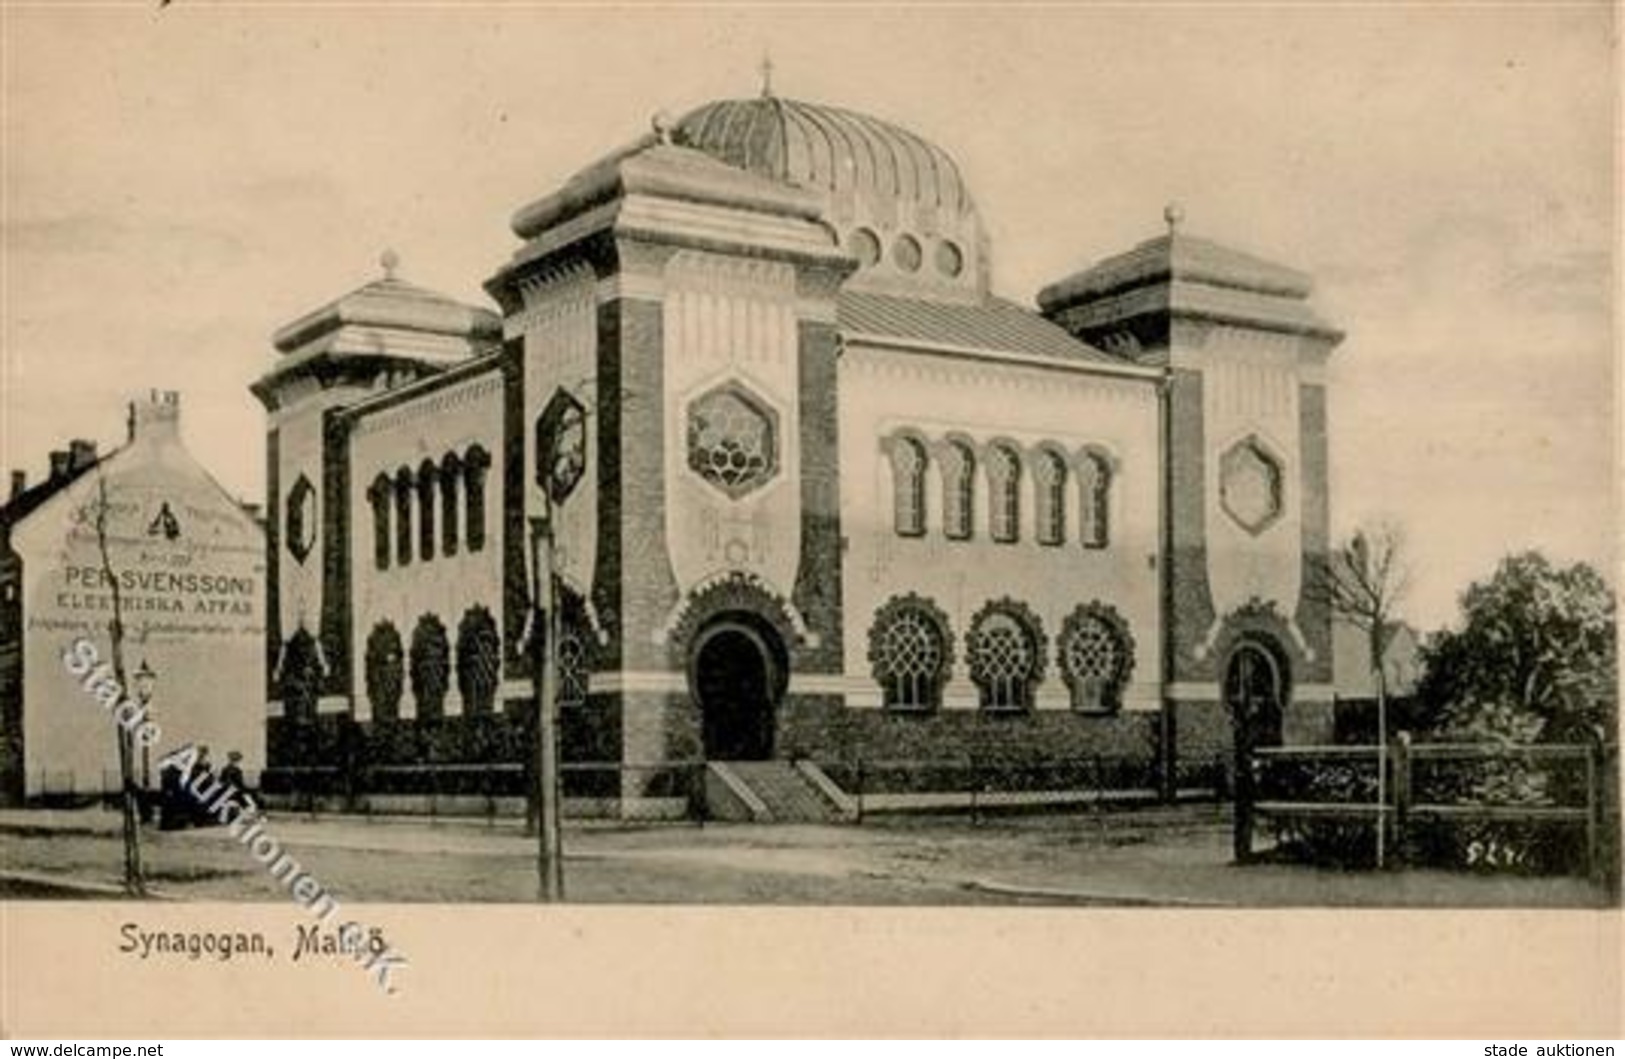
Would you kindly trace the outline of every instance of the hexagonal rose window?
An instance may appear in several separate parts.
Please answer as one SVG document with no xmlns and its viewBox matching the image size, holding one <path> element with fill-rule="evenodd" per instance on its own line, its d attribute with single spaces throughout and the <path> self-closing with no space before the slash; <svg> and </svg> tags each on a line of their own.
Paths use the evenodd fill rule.
<svg viewBox="0 0 1625 1059">
<path fill-rule="evenodd" d="M 778 470 L 778 433 L 777 416 L 768 404 L 738 384 L 729 383 L 710 391 L 696 399 L 689 405 L 687 421 L 688 465 L 701 477 L 734 498 L 746 495 L 770 481 Z"/>
<path fill-rule="evenodd" d="M 1283 511 L 1283 465 L 1255 435 L 1234 444 L 1221 458 L 1220 472 L 1221 505 L 1232 520 L 1252 535 L 1258 535 L 1279 519 Z"/>
</svg>

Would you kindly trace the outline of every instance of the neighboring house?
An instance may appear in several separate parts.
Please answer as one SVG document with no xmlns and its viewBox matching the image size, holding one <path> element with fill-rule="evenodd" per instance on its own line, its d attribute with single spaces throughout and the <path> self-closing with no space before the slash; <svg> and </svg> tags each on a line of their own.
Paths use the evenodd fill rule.
<svg viewBox="0 0 1625 1059">
<path fill-rule="evenodd" d="M 1369 633 L 1346 621 L 1334 619 L 1333 630 L 1337 693 L 1340 699 L 1374 699 L 1376 694 L 1375 679 L 1370 663 Z M 1383 669 L 1388 695 L 1407 696 L 1413 694 L 1421 675 L 1421 634 L 1410 625 L 1401 622 L 1394 625 L 1385 651 Z"/>
<path fill-rule="evenodd" d="M 1370 743 L 1376 741 L 1378 729 L 1376 684 L 1370 663 L 1369 633 L 1346 621 L 1334 619 L 1333 630 L 1337 695 L 1336 721 L 1334 731 L 1335 741 L 1349 743 Z M 1415 692 L 1421 673 L 1421 633 L 1403 622 L 1395 624 L 1385 653 L 1383 668 L 1388 711 L 1386 722 L 1390 731 L 1418 730 L 1424 726 L 1418 713 Z"/>
<path fill-rule="evenodd" d="M 101 541 L 104 536 L 125 632 L 124 653 L 127 681 L 135 686 L 137 672 L 151 674 L 150 716 L 162 731 L 161 744 L 136 760 L 138 778 L 157 786 L 155 759 L 187 742 L 207 745 L 219 765 L 231 749 L 241 751 L 251 780 L 264 763 L 263 707 L 255 690 L 264 684 L 265 534 L 181 444 L 178 395 L 158 392 L 131 406 L 128 444 L 100 457 L 93 442 L 77 440 L 65 451 L 51 453 L 49 478 L 29 488 L 23 474 L 13 471 L 11 497 L 0 509 L 0 804 L 85 796 L 118 789 L 117 743 L 113 724 L 97 700 L 67 671 L 62 657 L 79 638 L 87 638 L 110 666 L 113 593 L 103 561 Z"/>
<path fill-rule="evenodd" d="M 878 117 L 766 95 L 708 104 L 596 163 L 513 216 L 519 246 L 486 285 L 501 312 L 466 306 L 387 274 L 280 329 L 274 366 L 252 387 L 268 411 L 268 683 L 270 764 L 289 790 L 341 774 L 348 790 L 430 790 L 412 768 L 520 765 L 532 710 L 529 610 L 537 428 L 548 408 L 574 404 L 586 423 L 566 457 L 586 473 L 556 515 L 564 748 L 567 759 L 622 764 L 621 799 L 672 788 L 659 765 L 700 761 L 996 761 L 1018 766 L 1105 757 L 1164 778 L 1229 757 L 1237 727 L 1254 743 L 1329 739 L 1333 696 L 1331 619 L 1303 582 L 1327 547 L 1326 360 L 1342 336 L 1309 308 L 1307 275 L 1180 232 L 1172 211 L 1167 233 L 1048 286 L 1032 310 L 992 293 L 992 243 L 959 167 L 945 150 Z"/>
</svg>

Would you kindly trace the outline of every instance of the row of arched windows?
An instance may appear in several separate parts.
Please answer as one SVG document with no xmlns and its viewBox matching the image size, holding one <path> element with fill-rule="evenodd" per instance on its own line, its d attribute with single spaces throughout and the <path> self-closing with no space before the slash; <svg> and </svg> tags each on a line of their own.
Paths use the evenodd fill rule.
<svg viewBox="0 0 1625 1059">
<path fill-rule="evenodd" d="M 382 571 L 391 565 L 406 566 L 416 557 L 422 561 L 433 560 L 438 549 L 442 555 L 455 556 L 463 545 L 471 554 L 483 550 L 486 539 L 485 485 L 492 460 L 485 447 L 475 444 L 463 454 L 448 453 L 438 462 L 426 458 L 415 468 L 402 465 L 392 474 L 380 472 L 369 487 L 367 497 L 372 509 L 375 567 Z"/>
<path fill-rule="evenodd" d="M 444 703 L 454 676 L 466 716 L 491 715 L 501 680 L 501 636 L 494 618 L 486 607 L 477 605 L 467 608 L 458 624 L 455 649 L 442 620 L 433 613 L 422 614 L 412 630 L 409 647 L 393 623 L 386 620 L 375 624 L 367 639 L 364 658 L 365 688 L 374 721 L 398 720 L 405 690 L 410 687 L 418 720 L 437 720 L 445 716 Z M 580 706 L 586 703 L 590 661 L 586 638 L 571 624 L 567 625 L 559 640 L 560 707 Z"/>
<path fill-rule="evenodd" d="M 928 711 L 938 708 L 954 662 L 954 635 L 947 616 L 931 599 L 912 594 L 892 598 L 878 610 L 869 634 L 869 659 L 886 707 L 902 711 Z M 968 675 L 979 691 L 981 708 L 988 710 L 1031 710 L 1036 688 L 1043 678 L 1049 646 L 1040 619 L 1025 604 L 1006 598 L 988 602 L 972 619 L 964 644 Z M 1074 710 L 1104 713 L 1118 709 L 1133 666 L 1133 644 L 1126 622 L 1110 605 L 1092 602 L 1078 606 L 1067 616 L 1055 648 L 1055 660 L 1070 693 Z"/>
<path fill-rule="evenodd" d="M 1113 468 L 1109 456 L 1089 447 L 1072 454 L 1048 441 L 1024 450 L 1011 441 L 995 441 L 979 446 L 965 438 L 953 437 L 934 443 L 909 430 L 887 439 L 894 481 L 894 525 L 897 535 L 917 537 L 927 533 L 927 477 L 934 462 L 940 475 L 943 533 L 948 539 L 967 540 L 976 536 L 976 482 L 979 471 L 986 477 L 988 505 L 987 531 L 992 541 L 1011 544 L 1021 539 L 1023 475 L 1033 477 L 1036 539 L 1041 545 L 1060 546 L 1069 538 L 1071 481 L 1077 480 L 1076 537 L 1085 548 L 1103 548 L 1109 543 L 1109 518 Z"/>
</svg>

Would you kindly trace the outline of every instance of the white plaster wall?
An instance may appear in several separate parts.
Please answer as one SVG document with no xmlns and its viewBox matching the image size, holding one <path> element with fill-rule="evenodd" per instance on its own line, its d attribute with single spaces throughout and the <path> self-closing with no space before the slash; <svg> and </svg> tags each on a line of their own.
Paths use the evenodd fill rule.
<svg viewBox="0 0 1625 1059">
<path fill-rule="evenodd" d="M 42 767 L 55 774 L 50 789 L 56 793 L 70 771 L 81 791 L 118 772 L 114 727 L 98 704 L 65 670 L 61 655 L 78 637 L 88 637 L 111 668 L 111 591 L 96 581 L 102 563 L 94 523 L 102 476 L 107 486 L 109 555 L 115 576 L 120 578 L 126 672 L 131 679 L 143 660 L 157 675 L 150 714 L 163 736 L 149 756 L 156 785 L 158 757 L 189 742 L 207 745 L 218 768 L 230 749 L 242 752 L 251 783 L 264 764 L 265 537 L 261 529 L 176 442 L 136 442 L 41 506 L 15 531 L 14 544 L 24 561 L 24 732 L 28 794 L 39 793 Z M 174 541 L 147 531 L 166 502 L 182 531 Z"/>
<path fill-rule="evenodd" d="M 323 416 L 326 409 L 356 399 L 355 391 L 318 391 L 292 398 L 293 407 L 285 406 L 271 421 L 278 430 L 277 462 L 279 495 L 275 499 L 274 513 L 279 522 L 279 626 L 284 644 L 301 627 L 319 640 L 323 586 L 322 575 L 326 545 L 321 527 L 325 519 L 323 488 Z M 302 473 L 317 493 L 312 508 L 315 520 L 315 542 L 302 564 L 293 556 L 285 530 L 288 498 Z"/>
<path fill-rule="evenodd" d="M 503 378 L 493 361 L 491 370 L 360 418 L 350 437 L 350 532 L 352 620 L 352 671 L 355 681 L 354 714 L 358 721 L 371 719 L 365 686 L 365 641 L 378 621 L 391 621 L 401 637 L 403 652 L 409 651 L 414 627 L 423 614 L 434 613 L 446 627 L 453 667 L 444 709 L 447 716 L 461 715 L 464 708 L 454 675 L 458 625 L 467 609 L 478 604 L 489 610 L 500 632 L 503 625 Z M 493 460 L 485 478 L 485 544 L 479 552 L 468 551 L 466 494 L 459 488 L 457 555 L 444 555 L 443 512 L 437 489 L 435 505 L 436 545 L 434 559 L 423 561 L 418 550 L 416 498 L 412 506 L 413 561 L 402 567 L 396 560 L 393 509 L 391 513 L 391 563 L 386 571 L 375 566 L 373 510 L 366 494 L 379 472 L 393 476 L 401 465 L 415 470 L 425 458 L 439 463 L 449 452 L 463 456 L 477 443 L 489 452 Z M 408 681 L 399 704 L 401 717 L 415 717 L 415 704 Z"/>
<path fill-rule="evenodd" d="M 1301 582 L 1302 517 L 1298 353 L 1297 338 L 1220 328 L 1211 332 L 1201 352 L 1205 433 L 1206 514 L 1208 578 L 1216 615 L 1221 618 L 1254 599 L 1275 604 L 1280 614 L 1291 621 L 1297 609 Z M 1282 512 L 1279 518 L 1256 535 L 1239 525 L 1223 508 L 1221 496 L 1221 463 L 1224 453 L 1236 443 L 1256 435 L 1282 464 Z"/>
<path fill-rule="evenodd" d="M 586 465 L 580 484 L 555 514 L 555 571 L 576 593 L 589 600 L 596 558 L 598 494 L 597 401 L 597 298 L 595 278 L 589 266 L 579 265 L 524 286 L 522 310 L 504 322 L 509 334 L 524 336 L 525 384 L 523 428 L 527 517 L 542 514 L 544 500 L 534 482 L 534 425 L 558 389 L 569 391 L 587 412 Z"/>
<path fill-rule="evenodd" d="M 964 662 L 964 637 L 975 614 L 987 601 L 1007 595 L 1028 605 L 1041 619 L 1049 644 L 1046 678 L 1036 693 L 1039 709 L 1069 709 L 1071 701 L 1053 655 L 1064 617 L 1080 604 L 1096 599 L 1114 606 L 1129 624 L 1136 648 L 1134 672 L 1124 697 L 1126 709 L 1155 709 L 1160 697 L 1158 404 L 1155 383 L 1022 366 L 989 364 L 951 356 L 852 345 L 839 360 L 842 525 L 847 541 L 844 570 L 845 647 L 849 705 L 879 706 L 867 656 L 869 628 L 876 609 L 892 596 L 912 591 L 931 598 L 949 615 L 955 639 L 955 666 L 944 696 L 944 708 L 975 708 L 979 699 Z M 1081 498 L 1076 473 L 1069 474 L 1066 543 L 1058 547 L 1037 544 L 1034 476 L 1023 466 L 1020 540 L 994 544 L 989 534 L 987 482 L 979 465 L 973 540 L 955 542 L 944 537 L 940 465 L 934 458 L 927 476 L 927 534 L 921 538 L 899 537 L 893 523 L 893 474 L 882 440 L 906 426 L 934 441 L 959 432 L 980 444 L 1003 437 L 1026 449 L 1050 441 L 1073 454 L 1089 445 L 1110 453 L 1116 465 L 1111 501 L 1109 547 L 1084 549 L 1078 535 Z"/>
<path fill-rule="evenodd" d="M 708 577 L 733 569 L 755 573 L 787 599 L 792 592 L 800 545 L 798 344 L 794 271 L 790 266 L 683 250 L 666 267 L 663 308 L 665 465 L 668 493 L 666 515 L 672 565 L 680 592 L 687 593 Z M 778 443 L 778 472 L 767 484 L 736 500 L 706 481 L 688 466 L 687 409 L 692 400 L 729 381 L 740 384 L 775 411 Z"/>
</svg>

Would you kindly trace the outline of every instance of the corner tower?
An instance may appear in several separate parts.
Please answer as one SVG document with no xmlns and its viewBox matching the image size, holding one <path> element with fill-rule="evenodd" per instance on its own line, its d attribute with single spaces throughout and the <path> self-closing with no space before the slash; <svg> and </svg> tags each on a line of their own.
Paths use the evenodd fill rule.
<svg viewBox="0 0 1625 1059">
<path fill-rule="evenodd" d="M 396 278 L 396 255 L 386 252 L 382 260 L 385 275 L 279 328 L 273 339 L 279 357 L 270 371 L 250 387 L 267 411 L 267 537 L 266 694 L 273 720 L 273 753 L 277 716 L 313 725 L 319 714 L 334 715 L 349 711 L 354 693 L 351 654 L 349 443 L 340 411 L 356 402 L 440 372 L 475 355 L 495 350 L 500 323 L 491 311 L 469 306 Z"/>
<path fill-rule="evenodd" d="M 1167 367 L 1163 421 L 1164 501 L 1165 740 L 1184 761 L 1220 759 L 1247 745 L 1316 740 L 1330 737 L 1332 662 L 1330 614 L 1308 586 L 1328 547 L 1326 360 L 1343 337 L 1307 304 L 1312 282 L 1305 274 L 1179 231 L 1180 214 L 1170 206 L 1168 233 L 1047 287 L 1038 299 L 1043 313 L 1082 340 L 1137 362 Z"/>
<path fill-rule="evenodd" d="M 819 196 L 681 145 L 670 123 L 657 119 L 655 133 L 604 159 L 515 215 L 512 228 L 525 243 L 486 286 L 502 306 L 510 363 L 510 437 L 529 438 L 550 399 L 563 389 L 587 411 L 586 469 L 581 484 L 554 515 L 559 581 L 587 656 L 591 724 L 563 716 L 565 753 L 643 763 L 772 753 L 772 711 L 716 730 L 697 705 L 713 672 L 704 661 L 732 651 L 763 700 L 781 699 L 792 671 L 837 671 L 840 664 L 840 538 L 835 409 L 836 291 L 853 266 L 823 218 Z M 531 479 L 535 453 L 527 440 L 505 483 L 510 584 L 525 584 L 524 519 L 541 514 L 542 497 Z M 642 778 L 628 771 L 622 796 L 647 797 Z M 524 672 L 527 659 L 510 656 L 510 674 Z"/>
</svg>

